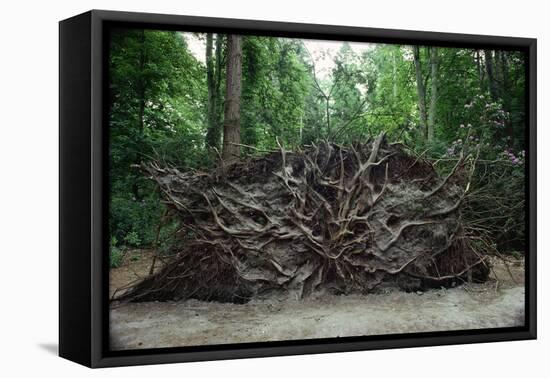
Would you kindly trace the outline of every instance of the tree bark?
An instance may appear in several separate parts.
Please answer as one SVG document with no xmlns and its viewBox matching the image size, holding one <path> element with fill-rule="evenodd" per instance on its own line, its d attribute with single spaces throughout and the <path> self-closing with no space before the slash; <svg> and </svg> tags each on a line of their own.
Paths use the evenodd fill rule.
<svg viewBox="0 0 550 378">
<path fill-rule="evenodd" d="M 207 102 L 207 129 L 206 142 L 209 147 L 215 148 L 219 148 L 219 133 L 218 126 L 216 123 L 217 100 L 216 93 L 216 86 L 214 72 L 213 49 L 213 37 L 212 33 L 208 33 L 206 37 L 206 60 L 207 82 L 208 99 Z"/>
<path fill-rule="evenodd" d="M 395 47 L 393 52 L 392 55 L 392 77 L 393 85 L 392 92 L 394 100 L 398 99 L 397 98 L 397 55 L 399 47 Z"/>
<path fill-rule="evenodd" d="M 139 83 L 139 94 L 138 117 L 138 123 L 140 132 L 143 133 L 144 129 L 144 115 L 146 98 L 146 83 L 144 78 L 145 58 L 145 33 L 143 29 L 140 33 L 140 42 L 141 46 L 140 50 L 139 63 L 140 76 Z"/>
<path fill-rule="evenodd" d="M 479 50 L 476 50 L 475 54 L 475 58 L 474 58 L 478 73 L 479 82 L 482 83 L 483 83 L 484 77 L 483 71 L 481 63 L 481 55 Z"/>
<path fill-rule="evenodd" d="M 420 58 L 420 46 L 413 46 L 413 57 L 415 69 L 416 77 L 416 82 L 418 98 L 419 117 L 420 125 L 420 129 L 424 131 L 424 134 L 426 138 L 428 137 L 427 128 L 426 102 L 425 88 L 424 83 L 422 75 L 422 70 Z"/>
<path fill-rule="evenodd" d="M 494 70 L 493 58 L 491 50 L 484 50 L 485 60 L 485 64 L 487 75 L 488 85 L 491 97 L 495 102 L 498 98 L 498 91 L 497 84 L 495 79 Z"/>
<path fill-rule="evenodd" d="M 502 51 L 499 55 L 499 59 L 498 63 L 500 68 L 499 69 L 501 76 L 500 80 L 501 86 L 500 92 L 503 101 L 504 107 L 506 111 L 510 111 L 510 104 L 511 100 L 510 95 L 508 60 L 506 52 Z"/>
<path fill-rule="evenodd" d="M 512 111 L 512 100 L 511 95 L 509 78 L 508 57 L 507 52 L 501 51 L 498 55 L 498 59 L 497 63 L 499 67 L 499 71 L 501 76 L 499 80 L 500 82 L 500 96 L 502 100 L 503 110 L 509 113 L 513 112 Z M 505 126 L 506 134 L 509 138 L 508 144 L 513 145 L 514 134 L 513 130 L 514 130 L 512 119 L 506 119 L 505 122 Z"/>
<path fill-rule="evenodd" d="M 222 60 L 223 44 L 224 38 L 222 34 L 216 34 L 215 61 L 216 65 L 215 70 L 215 89 L 214 87 L 216 98 L 217 98 L 215 112 L 215 120 L 217 127 L 217 140 L 219 144 L 221 137 L 221 132 L 223 120 L 223 95 L 221 86 L 222 82 L 222 78 L 223 64 Z"/>
<path fill-rule="evenodd" d="M 428 141 L 432 141 L 434 138 L 434 132 L 436 116 L 436 111 L 438 96 L 438 76 L 439 64 L 438 51 L 436 47 L 431 47 L 430 50 L 431 83 L 430 104 L 428 117 L 427 122 L 427 137 Z"/>
<path fill-rule="evenodd" d="M 327 131 L 327 137 L 329 140 L 331 136 L 331 132 L 330 113 L 330 97 L 327 97 L 325 98 L 326 102 L 326 113 Z"/>
<path fill-rule="evenodd" d="M 228 161 L 238 159 L 240 155 L 240 104 L 241 90 L 242 68 L 242 37 L 238 35 L 228 35 L 227 53 L 226 94 L 224 114 L 224 129 L 222 159 Z"/>
</svg>

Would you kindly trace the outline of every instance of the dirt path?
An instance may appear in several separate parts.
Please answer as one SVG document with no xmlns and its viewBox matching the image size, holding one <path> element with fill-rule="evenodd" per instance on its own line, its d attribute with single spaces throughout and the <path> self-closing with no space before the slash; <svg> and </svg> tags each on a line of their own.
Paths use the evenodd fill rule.
<svg viewBox="0 0 550 378">
<path fill-rule="evenodd" d="M 518 264 L 512 267 L 513 281 L 502 265 L 496 265 L 495 270 L 499 280 L 499 289 L 495 291 L 496 281 L 492 280 L 482 285 L 471 285 L 448 289 L 431 290 L 423 293 L 408 293 L 392 290 L 379 294 L 338 296 L 330 295 L 302 300 L 276 299 L 252 301 L 243 305 L 196 301 L 134 303 L 111 309 L 111 349 L 130 349 L 282 340 L 433 331 L 503 327 L 523 325 L 524 319 L 524 301 L 523 268 Z M 149 255 L 143 252 L 139 263 L 132 262 L 112 272 L 112 283 L 119 285 L 146 268 Z"/>
</svg>

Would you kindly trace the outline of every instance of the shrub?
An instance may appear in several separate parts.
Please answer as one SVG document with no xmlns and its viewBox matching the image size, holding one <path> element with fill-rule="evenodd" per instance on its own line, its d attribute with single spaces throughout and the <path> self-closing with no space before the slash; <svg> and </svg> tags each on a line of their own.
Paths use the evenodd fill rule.
<svg viewBox="0 0 550 378">
<path fill-rule="evenodd" d="M 135 231 L 131 231 L 124 237 L 124 241 L 126 246 L 137 247 L 141 245 L 141 240 L 138 233 Z"/>
<path fill-rule="evenodd" d="M 121 266 L 122 264 L 124 254 L 123 250 L 119 248 L 116 244 L 117 244 L 117 240 L 115 237 L 111 237 L 110 246 L 110 268 L 117 268 Z"/>
</svg>

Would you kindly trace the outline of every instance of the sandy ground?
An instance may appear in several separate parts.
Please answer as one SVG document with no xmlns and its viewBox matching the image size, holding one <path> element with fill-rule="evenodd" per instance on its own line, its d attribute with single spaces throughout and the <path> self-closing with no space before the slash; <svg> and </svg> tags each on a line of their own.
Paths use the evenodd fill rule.
<svg viewBox="0 0 550 378">
<path fill-rule="evenodd" d="M 524 269 L 519 262 L 510 266 L 513 278 L 508 273 L 503 264 L 496 264 L 495 271 L 498 281 L 493 279 L 482 285 L 465 285 L 450 289 L 437 289 L 424 292 L 410 293 L 389 289 L 379 294 L 338 296 L 330 295 L 302 300 L 281 299 L 257 300 L 244 304 L 227 304 L 199 301 L 134 303 L 112 308 L 110 315 L 111 346 L 112 350 L 250 342 L 384 334 L 519 326 L 524 324 Z M 134 252 L 134 257 L 127 257 L 123 266 L 111 271 L 111 291 L 147 273 L 150 265 L 150 254 L 145 251 Z"/>
</svg>

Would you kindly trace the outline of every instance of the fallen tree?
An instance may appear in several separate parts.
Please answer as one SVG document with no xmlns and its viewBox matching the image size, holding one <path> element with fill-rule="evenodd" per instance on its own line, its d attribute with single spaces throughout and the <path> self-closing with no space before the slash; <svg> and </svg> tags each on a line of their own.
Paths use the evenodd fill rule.
<svg viewBox="0 0 550 378">
<path fill-rule="evenodd" d="M 120 301 L 177 300 L 190 298 L 237 302 L 244 302 L 253 297 L 275 291 L 284 291 L 301 298 L 321 289 L 337 293 L 370 292 L 381 284 L 396 285 L 405 290 L 417 290 L 432 286 L 447 286 L 466 280 L 485 280 L 489 270 L 485 256 L 463 232 L 460 209 L 467 192 L 475 163 L 475 156 L 461 157 L 447 174 L 440 176 L 430 163 L 405 151 L 402 145 L 388 143 L 383 133 L 371 142 L 346 147 L 324 142 L 292 153 L 280 145 L 278 150 L 208 172 L 182 172 L 153 163 L 143 164 L 142 168 L 158 185 L 167 204 L 181 223 L 174 255 L 157 271 L 116 297 Z"/>
</svg>

